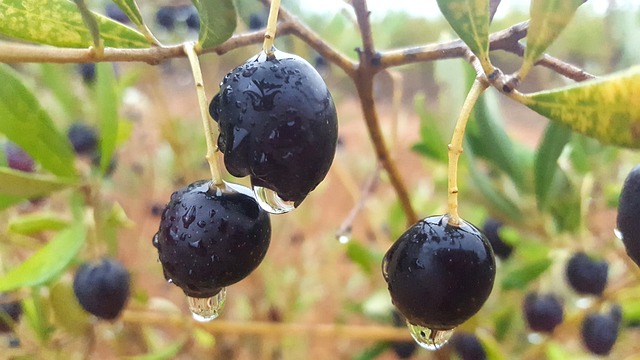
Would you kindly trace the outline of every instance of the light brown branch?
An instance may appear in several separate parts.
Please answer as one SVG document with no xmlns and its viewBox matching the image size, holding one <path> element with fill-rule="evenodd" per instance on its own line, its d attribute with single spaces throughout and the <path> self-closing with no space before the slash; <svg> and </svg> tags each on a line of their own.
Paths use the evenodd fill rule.
<svg viewBox="0 0 640 360">
<path fill-rule="evenodd" d="M 360 29 L 363 49 L 362 50 L 367 56 L 367 58 L 373 59 L 375 52 L 371 26 L 370 19 L 370 11 L 368 10 L 367 1 L 365 0 L 353 0 L 352 5 L 355 11 L 356 16 L 358 25 Z"/>
</svg>

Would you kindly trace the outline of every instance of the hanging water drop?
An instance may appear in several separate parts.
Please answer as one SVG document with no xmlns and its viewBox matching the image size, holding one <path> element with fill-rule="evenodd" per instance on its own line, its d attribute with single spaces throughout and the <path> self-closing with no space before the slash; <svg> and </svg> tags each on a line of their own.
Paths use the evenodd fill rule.
<svg viewBox="0 0 640 360">
<path fill-rule="evenodd" d="M 270 189 L 258 186 L 253 186 L 253 190 L 257 201 L 261 208 L 266 211 L 273 214 L 280 214 L 289 212 L 295 209 L 294 202 L 290 201 L 286 201 L 280 198 L 277 193 Z"/>
<path fill-rule="evenodd" d="M 624 237 L 621 231 L 617 228 L 614 229 L 614 234 L 616 237 L 617 238 L 621 240 L 624 240 Z"/>
<path fill-rule="evenodd" d="M 434 351 L 439 349 L 446 344 L 451 337 L 455 329 L 445 330 L 437 330 L 412 324 L 407 321 L 407 326 L 409 330 L 411 335 L 418 345 L 428 350 Z"/>
<path fill-rule="evenodd" d="M 187 297 L 188 305 L 194 319 L 200 322 L 207 322 L 216 319 L 219 315 L 221 310 L 223 309 L 226 297 L 226 288 L 222 288 L 218 294 L 208 298 L 201 298 Z"/>
<path fill-rule="evenodd" d="M 346 244 L 350 242 L 351 238 L 349 235 L 349 234 L 344 233 L 337 236 L 337 238 L 338 242 L 342 244 Z"/>
</svg>

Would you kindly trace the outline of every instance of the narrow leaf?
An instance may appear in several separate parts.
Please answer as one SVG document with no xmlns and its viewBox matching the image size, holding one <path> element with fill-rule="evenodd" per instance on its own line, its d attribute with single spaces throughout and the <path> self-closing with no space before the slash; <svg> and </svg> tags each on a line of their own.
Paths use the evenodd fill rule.
<svg viewBox="0 0 640 360">
<path fill-rule="evenodd" d="M 27 235 L 46 230 L 61 230 L 69 226 L 69 221 L 66 219 L 55 213 L 48 213 L 39 213 L 29 214 L 14 218 L 9 221 L 8 230 L 13 233 Z"/>
<path fill-rule="evenodd" d="M 505 275 L 502 282 L 502 288 L 506 290 L 517 289 L 521 289 L 527 286 L 530 282 L 534 280 L 547 270 L 553 262 L 550 258 L 544 258 L 528 262 Z"/>
<path fill-rule="evenodd" d="M 135 0 L 112 0 L 128 17 L 135 25 L 139 26 L 143 26 L 143 19 L 138 6 Z"/>
<path fill-rule="evenodd" d="M 516 99 L 533 110 L 550 119 L 564 124 L 579 133 L 595 138 L 603 143 L 632 148 L 640 148 L 640 108 L 637 104 L 640 97 L 640 66 L 636 66 L 630 69 L 596 80 L 581 83 L 564 88 L 530 94 L 516 97 Z"/>
<path fill-rule="evenodd" d="M 534 64 L 545 51 L 558 36 L 571 20 L 579 6 L 585 1 L 583 0 L 531 0 L 530 11 L 530 21 L 527 36 L 527 43 L 522 67 L 519 72 L 520 77 L 524 78 Z"/>
<path fill-rule="evenodd" d="M 203 49 L 211 48 L 217 46 L 231 37 L 236 27 L 236 12 L 233 0 L 219 0 L 215 1 L 199 0 L 192 0 L 192 2 L 197 9 L 200 17 L 200 28 L 198 45 Z"/>
<path fill-rule="evenodd" d="M 413 145 L 412 150 L 438 161 L 445 163 L 448 159 L 447 146 L 446 142 L 444 141 L 436 118 L 426 107 L 426 100 L 424 94 L 419 94 L 414 97 L 414 108 L 416 113 L 420 119 L 420 133 L 421 137 L 420 142 Z"/>
<path fill-rule="evenodd" d="M 537 150 L 534 162 L 535 193 L 538 206 L 542 209 L 546 207 L 549 193 L 555 179 L 562 170 L 558 166 L 557 161 L 565 146 L 568 142 L 572 133 L 568 128 L 560 124 L 550 123 L 547 127 L 542 141 Z"/>
<path fill-rule="evenodd" d="M 15 290 L 19 288 L 36 286 L 44 284 L 54 279 L 65 269 L 81 248 L 85 241 L 86 231 L 84 227 L 81 223 L 77 223 L 72 226 L 60 232 L 46 245 L 22 263 L 0 278 L 0 292 L 5 292 Z"/>
<path fill-rule="evenodd" d="M 29 173 L 15 170 L 5 167 L 0 167 L 0 194 L 10 196 L 21 197 L 24 199 L 32 198 L 48 194 L 55 191 L 69 187 L 74 185 L 74 181 L 69 179 L 59 178 L 47 175 L 33 173 Z"/>
<path fill-rule="evenodd" d="M 372 274 L 373 270 L 379 267 L 381 262 L 383 258 L 383 254 L 375 252 L 358 242 L 353 240 L 352 240 L 347 243 L 347 257 L 353 262 L 359 266 L 363 272 L 367 274 Z"/>
<path fill-rule="evenodd" d="M 46 111 L 41 107 L 33 93 L 24 85 L 16 72 L 6 65 L 0 65 L 0 132 L 7 136 L 7 138 L 17 144 L 46 169 L 56 175 L 63 177 L 71 177 L 76 174 L 74 163 L 75 157 L 70 145 L 65 136 L 58 131 Z"/>
<path fill-rule="evenodd" d="M 100 148 L 101 152 L 100 167 L 103 173 L 107 171 L 115 150 L 118 133 L 118 109 L 119 101 L 116 90 L 116 81 L 113 66 L 109 63 L 100 63 L 96 65 L 97 76 L 96 79 L 96 104 L 97 116 L 99 120 L 100 136 Z"/>
<path fill-rule="evenodd" d="M 0 210 L 3 210 L 12 206 L 19 203 L 25 199 L 21 196 L 17 196 L 5 195 L 0 194 Z"/>
<path fill-rule="evenodd" d="M 438 6 L 448 22 L 454 30 L 478 58 L 482 64 L 484 70 L 488 73 L 493 70 L 489 58 L 489 42 L 490 6 L 490 0 L 437 0 Z"/>
<path fill-rule="evenodd" d="M 85 25 L 79 10 L 74 3 L 66 0 L 0 0 L 0 34 L 25 41 L 62 47 L 81 48 L 86 48 L 93 45 L 91 34 Z M 101 38 L 105 47 L 124 48 L 142 48 L 149 47 L 149 43 L 144 35 L 126 26 L 99 14 L 94 14 L 98 23 Z"/>
<path fill-rule="evenodd" d="M 78 101 L 78 95 L 68 87 L 73 80 L 66 68 L 64 70 L 60 64 L 52 64 L 46 63 L 44 64 L 40 64 L 40 78 L 44 86 L 51 91 L 66 113 L 66 118 L 74 119 L 78 117 L 81 111 L 82 102 Z"/>
</svg>

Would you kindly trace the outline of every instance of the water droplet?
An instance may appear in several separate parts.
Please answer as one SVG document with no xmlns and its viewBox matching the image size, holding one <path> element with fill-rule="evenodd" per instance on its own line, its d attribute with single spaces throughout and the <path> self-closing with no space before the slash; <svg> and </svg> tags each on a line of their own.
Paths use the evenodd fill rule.
<svg viewBox="0 0 640 360">
<path fill-rule="evenodd" d="M 384 281 L 388 281 L 388 264 L 389 262 L 387 257 L 385 256 L 383 259 L 382 266 L 382 270 L 383 278 L 386 280 Z"/>
<path fill-rule="evenodd" d="M 289 212 L 295 209 L 294 202 L 290 201 L 286 201 L 280 198 L 277 193 L 270 189 L 258 186 L 253 186 L 253 190 L 257 201 L 261 208 L 266 211 L 273 214 L 280 214 Z"/>
<path fill-rule="evenodd" d="M 543 342 L 545 338 L 543 335 L 537 332 L 532 332 L 527 335 L 527 340 L 532 344 L 539 344 Z"/>
<path fill-rule="evenodd" d="M 424 327 L 412 324 L 407 321 L 407 326 L 409 330 L 411 335 L 418 345 L 428 350 L 437 350 L 446 344 L 451 337 L 455 329 L 445 330 L 439 330 L 431 329 Z"/>
<path fill-rule="evenodd" d="M 188 305 L 194 319 L 200 322 L 207 322 L 216 319 L 219 315 L 220 311 L 223 309 L 226 296 L 226 288 L 222 288 L 220 292 L 212 297 L 208 298 L 199 298 L 187 297 Z"/>
<path fill-rule="evenodd" d="M 617 228 L 614 229 L 614 234 L 618 239 L 623 240 L 624 240 L 624 237 L 621 231 Z"/>
<path fill-rule="evenodd" d="M 197 222 L 198 227 L 203 228 L 206 226 L 206 222 L 203 220 L 201 220 Z"/>
<path fill-rule="evenodd" d="M 152 243 L 155 248 L 158 248 L 159 246 L 159 240 L 157 232 L 153 237 Z"/>
<path fill-rule="evenodd" d="M 337 240 L 342 244 L 348 244 L 351 239 L 349 235 L 347 234 L 342 234 L 338 236 L 337 235 Z"/>
<path fill-rule="evenodd" d="M 173 280 L 171 278 L 167 278 L 169 279 L 166 279 L 167 283 L 171 284 L 172 282 L 173 284 Z"/>
<path fill-rule="evenodd" d="M 191 243 L 189 243 L 189 247 L 195 249 L 196 254 L 200 256 L 205 256 L 207 255 L 207 251 L 206 248 L 203 243 L 202 240 L 198 240 Z"/>
<path fill-rule="evenodd" d="M 242 76 L 247 77 L 251 77 L 258 69 L 257 67 L 253 66 L 252 67 L 248 67 L 242 72 Z"/>
<path fill-rule="evenodd" d="M 193 222 L 196 218 L 196 207 L 192 205 L 182 217 L 183 225 L 185 229 L 189 227 Z"/>
</svg>

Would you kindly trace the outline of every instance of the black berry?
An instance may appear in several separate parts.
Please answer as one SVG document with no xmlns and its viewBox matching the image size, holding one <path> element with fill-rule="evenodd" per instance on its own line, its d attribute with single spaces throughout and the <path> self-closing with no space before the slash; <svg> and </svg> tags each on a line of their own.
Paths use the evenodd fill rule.
<svg viewBox="0 0 640 360">
<path fill-rule="evenodd" d="M 446 330 L 451 329 L 467 320 L 481 308 L 491 292 L 495 277 L 495 259 L 488 240 L 476 227 L 462 220 L 458 227 L 448 223 L 448 216 L 442 215 L 425 218 L 408 229 L 391 247 L 385 255 L 383 262 L 383 274 L 394 304 L 410 323 L 436 330 Z"/>
<path fill-rule="evenodd" d="M 460 360 L 486 360 L 487 356 L 483 346 L 478 338 L 474 334 L 470 333 L 460 332 L 456 332 L 452 337 L 449 342 L 453 348 L 460 358 Z"/>
<path fill-rule="evenodd" d="M 211 182 L 202 180 L 191 184 L 173 193 L 170 201 L 163 211 L 159 229 L 153 241 L 158 251 L 165 277 L 183 290 L 187 296 L 198 298 L 213 297 L 224 287 L 231 285 L 245 278 L 260 264 L 266 254 L 270 242 L 271 228 L 268 214 L 262 210 L 247 188 L 237 185 L 227 185 L 220 188 L 211 189 Z"/>
<path fill-rule="evenodd" d="M 129 297 L 130 287 L 130 277 L 129 273 L 120 262 L 114 259 L 104 258 L 95 263 L 85 263 L 80 266 L 75 275 L 73 283 L 73 289 L 76 297 L 83 308 L 88 312 L 98 317 L 109 320 L 116 319 L 123 309 Z"/>
<path fill-rule="evenodd" d="M 258 30 L 265 27 L 266 26 L 266 22 L 264 18 L 265 17 L 258 14 L 251 14 L 249 18 L 249 23 L 248 23 L 250 31 L 251 30 Z"/>
<path fill-rule="evenodd" d="M 415 341 L 395 341 L 391 343 L 392 349 L 399 359 L 407 359 L 411 357 L 416 351 L 418 346 Z M 404 317 L 401 314 L 394 310 L 392 314 L 393 318 L 393 322 L 394 326 L 399 327 L 404 327 L 406 326 Z"/>
<path fill-rule="evenodd" d="M 608 270 L 608 263 L 605 261 L 597 261 L 592 259 L 583 252 L 577 252 L 569 260 L 566 267 L 566 276 L 569 284 L 575 291 L 581 294 L 601 295 L 605 288 L 607 282 Z"/>
<path fill-rule="evenodd" d="M 585 347 L 593 354 L 604 356 L 609 354 L 615 343 L 619 334 L 621 318 L 621 311 L 619 305 L 614 305 L 608 314 L 588 314 L 583 320 L 581 330 L 582 341 Z"/>
<path fill-rule="evenodd" d="M 626 179 L 622 188 L 619 200 L 617 219 L 617 228 L 621 235 L 624 246 L 628 255 L 634 262 L 640 266 L 640 164 L 631 170 Z"/>
<path fill-rule="evenodd" d="M 108 3 L 105 8 L 107 17 L 124 24 L 127 24 L 131 21 L 128 17 L 116 4 L 112 3 Z"/>
<path fill-rule="evenodd" d="M 7 142 L 4 146 L 4 150 L 8 167 L 12 169 L 21 171 L 26 172 L 31 172 L 35 171 L 35 165 L 34 161 L 29 154 L 28 154 L 18 146 L 11 142 Z"/>
<path fill-rule="evenodd" d="M 504 242 L 500 236 L 499 232 L 502 227 L 502 223 L 497 220 L 489 218 L 485 222 L 482 229 L 489 241 L 495 254 L 501 259 L 505 259 L 509 258 L 513 250 L 513 246 Z"/>
<path fill-rule="evenodd" d="M 524 315 L 530 329 L 537 332 L 544 332 L 551 333 L 563 320 L 563 306 L 559 298 L 552 294 L 545 294 L 529 293 L 525 298 L 523 308 L 524 306 Z"/>
<path fill-rule="evenodd" d="M 20 301 L 8 301 L 8 297 L 5 295 L 0 295 L 0 333 L 12 331 L 12 330 L 15 325 L 19 320 L 22 314 L 22 307 Z"/>
<path fill-rule="evenodd" d="M 294 202 L 295 207 L 324 179 L 334 158 L 338 131 L 336 110 L 331 96 L 322 78 L 314 68 L 302 58 L 276 50 L 271 58 L 262 53 L 252 58 L 226 75 L 220 86 L 221 90 L 211 102 L 210 113 L 220 126 L 219 148 L 224 152 L 224 160 L 227 170 L 236 177 L 250 176 L 252 185 L 270 189 L 277 193 L 282 200 Z"/>
<path fill-rule="evenodd" d="M 156 21 L 159 25 L 167 30 L 172 31 L 175 27 L 176 16 L 177 12 L 175 7 L 165 6 L 159 8 L 156 14 Z"/>
<path fill-rule="evenodd" d="M 78 70 L 85 84 L 89 84 L 94 82 L 96 77 L 96 67 L 94 63 L 80 63 L 82 64 L 78 64 Z"/>
<path fill-rule="evenodd" d="M 200 26 L 200 22 L 199 15 L 196 8 L 192 6 L 188 7 L 188 14 L 185 21 L 188 28 L 189 29 L 193 31 L 199 31 Z"/>
<path fill-rule="evenodd" d="M 91 127 L 82 123 L 73 123 L 69 128 L 67 132 L 67 137 L 71 144 L 76 154 L 87 155 L 92 155 L 96 152 L 98 143 L 98 136 L 95 130 Z"/>
</svg>

